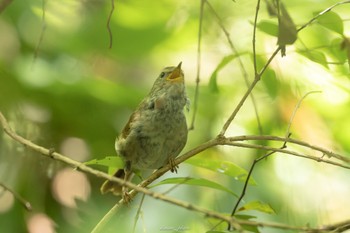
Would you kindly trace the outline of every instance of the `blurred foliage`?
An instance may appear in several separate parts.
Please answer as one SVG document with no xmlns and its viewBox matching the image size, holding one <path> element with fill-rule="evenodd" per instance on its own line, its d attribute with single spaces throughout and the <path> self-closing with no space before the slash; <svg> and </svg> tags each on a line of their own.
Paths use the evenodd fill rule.
<svg viewBox="0 0 350 233">
<path fill-rule="evenodd" d="M 106 165 L 118 163 L 107 156 L 115 156 L 114 140 L 141 99 L 149 90 L 155 78 L 163 67 L 176 64 L 181 60 L 186 75 L 187 91 L 193 105 L 195 82 L 200 1 L 138 1 L 116 0 L 110 23 L 113 39 L 110 50 L 107 22 L 112 7 L 111 1 L 30 0 L 11 2 L 0 14 L 0 109 L 17 132 L 30 140 L 48 148 L 52 148 L 80 161 L 89 161 L 94 168 L 107 171 Z M 286 47 L 286 57 L 277 56 L 266 70 L 254 93 L 263 134 L 284 136 L 294 108 L 303 95 L 310 91 L 321 90 L 322 94 L 311 95 L 301 105 L 291 127 L 292 137 L 350 156 L 349 86 L 350 28 L 348 12 L 350 5 L 341 5 L 317 18 L 295 36 L 295 31 L 338 0 L 308 0 L 282 1 L 284 10 L 279 17 L 271 16 L 271 5 L 262 0 L 257 24 L 256 53 L 258 71 L 262 69 L 278 44 Z M 13 141 L 0 132 L 0 180 L 32 204 L 33 212 L 27 212 L 19 202 L 0 188 L 0 224 L 2 232 L 40 232 L 33 229 L 39 225 L 58 232 L 89 232 L 116 202 L 116 197 L 99 194 L 101 179 L 66 169 L 66 165 L 39 155 Z M 317 226 L 342 221 L 349 215 L 349 171 L 340 168 L 283 155 L 277 153 L 256 166 L 237 218 L 277 221 L 287 224 Z M 201 52 L 201 76 L 197 116 L 194 130 L 189 133 L 189 140 L 184 152 L 218 135 L 223 124 L 247 89 L 239 58 L 251 83 L 254 76 L 252 47 L 251 42 L 256 1 L 220 1 L 210 2 L 227 30 L 238 53 L 233 53 L 216 19 L 206 5 L 204 11 Z M 223 213 L 230 213 L 237 200 L 234 194 L 240 194 L 252 160 L 265 152 L 236 147 L 220 146 L 204 151 L 200 155 L 181 165 L 178 174 L 166 174 L 153 190 L 163 192 L 175 186 L 169 195 Z M 223 232 L 228 226 L 222 223 L 213 230 L 218 221 L 145 197 L 136 231 L 158 232 L 167 227 L 182 227 L 190 232 Z M 248 99 L 227 132 L 228 136 L 260 133 L 252 103 Z M 121 212 L 125 213 L 110 221 L 109 232 L 131 232 L 139 202 L 138 198 Z M 251 227 L 252 232 L 279 232 L 272 229 Z M 251 142 L 278 147 L 282 145 L 269 142 Z M 293 30 L 292 36 L 285 35 L 282 30 Z M 190 122 L 193 111 L 192 107 L 187 115 Z M 307 154 L 320 155 L 315 152 L 300 151 Z M 68 171 L 68 181 L 64 179 L 64 171 Z M 286 22 L 282 29 L 280 21 Z"/>
</svg>

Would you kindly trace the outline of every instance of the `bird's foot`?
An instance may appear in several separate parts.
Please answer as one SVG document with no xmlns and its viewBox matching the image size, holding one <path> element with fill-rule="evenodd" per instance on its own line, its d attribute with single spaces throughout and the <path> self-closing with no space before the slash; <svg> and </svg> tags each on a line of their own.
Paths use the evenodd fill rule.
<svg viewBox="0 0 350 233">
<path fill-rule="evenodd" d="M 122 198 L 126 204 L 129 204 L 130 203 L 132 199 L 129 193 L 128 194 L 128 190 L 127 187 L 124 186 L 122 190 Z"/>
<path fill-rule="evenodd" d="M 170 171 L 174 173 L 174 172 L 177 173 L 177 169 L 180 167 L 175 163 L 175 158 L 169 158 L 169 162 L 168 160 L 170 167 Z"/>
</svg>

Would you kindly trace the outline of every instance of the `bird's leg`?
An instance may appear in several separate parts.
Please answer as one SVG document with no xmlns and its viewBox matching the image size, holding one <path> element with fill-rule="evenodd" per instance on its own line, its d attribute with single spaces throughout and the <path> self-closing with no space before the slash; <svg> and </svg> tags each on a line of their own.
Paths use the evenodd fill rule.
<svg viewBox="0 0 350 233">
<path fill-rule="evenodd" d="M 177 169 L 180 167 L 175 163 L 175 158 L 173 157 L 169 157 L 168 162 L 170 166 L 170 171 L 174 173 L 174 172 L 177 173 Z"/>
</svg>

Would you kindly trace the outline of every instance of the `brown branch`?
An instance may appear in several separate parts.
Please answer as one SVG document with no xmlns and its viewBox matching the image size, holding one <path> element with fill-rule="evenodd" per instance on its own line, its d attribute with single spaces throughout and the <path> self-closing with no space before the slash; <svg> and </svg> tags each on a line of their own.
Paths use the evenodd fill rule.
<svg viewBox="0 0 350 233">
<path fill-rule="evenodd" d="M 254 160 L 249 171 L 246 179 L 241 193 L 231 213 L 231 217 L 232 215 L 233 217 L 237 210 L 239 205 L 243 199 L 244 195 L 245 197 L 246 189 L 247 191 L 249 181 L 255 167 L 255 165 L 264 159 L 268 157 L 277 152 L 278 151 L 272 151 Z M 284 142 L 282 146 L 278 149 L 282 149 L 286 148 L 286 142 Z M 229 222 L 228 226 L 228 230 L 233 230 Z M 288 136 L 290 136 L 289 134 Z"/>
<path fill-rule="evenodd" d="M 207 0 L 206 3 L 214 16 L 217 20 L 218 24 L 224 33 L 226 37 L 230 47 L 233 53 L 238 55 L 239 54 L 233 43 L 231 39 L 230 34 L 223 24 L 222 20 L 213 7 Z M 249 77 L 248 73 L 240 56 L 237 56 L 237 60 L 246 85 L 248 89 L 251 84 L 250 85 Z M 253 93 L 251 91 L 250 96 L 251 100 L 255 114 L 258 126 L 259 132 L 261 135 L 263 132 L 262 127 L 260 119 L 258 112 L 256 101 Z"/>
<path fill-rule="evenodd" d="M 73 167 L 81 171 L 91 174 L 95 176 L 115 182 L 123 186 L 126 186 L 132 190 L 130 193 L 130 197 L 134 197 L 138 192 L 140 192 L 157 199 L 185 208 L 189 210 L 198 212 L 203 213 L 206 217 L 210 217 L 220 219 L 230 223 L 239 228 L 239 224 L 238 224 L 236 219 L 219 213 L 214 211 L 208 210 L 204 208 L 193 205 L 187 202 L 168 197 L 160 193 L 156 193 L 145 188 L 143 188 L 153 181 L 170 169 L 170 167 L 168 166 L 158 170 L 158 173 L 152 174 L 149 180 L 144 181 L 140 185 L 136 185 L 130 182 L 115 177 L 89 167 L 84 164 L 71 159 L 63 155 L 52 150 L 38 145 L 20 136 L 13 131 L 10 127 L 4 115 L 0 111 L 0 122 L 5 133 L 13 139 L 18 142 L 47 157 L 60 161 Z M 189 152 L 191 153 L 198 153 L 203 150 L 207 148 L 206 145 L 200 146 Z M 93 232 L 99 232 L 106 222 L 104 221 L 97 224 Z M 113 215 L 107 215 L 103 219 L 108 219 Z M 120 207 L 117 205 L 111 209 L 116 210 Z M 120 203 L 126 202 L 122 199 Z M 207 146 L 211 146 L 210 142 Z M 181 160 L 177 160 L 178 164 Z"/>
<path fill-rule="evenodd" d="M 222 128 L 222 129 L 218 136 L 223 137 L 231 123 L 234 119 L 246 100 L 248 96 L 250 96 L 253 89 L 260 79 L 262 73 L 258 74 L 257 70 L 256 59 L 256 34 L 257 22 L 260 5 L 260 0 L 258 0 L 257 3 L 254 20 L 253 33 L 253 41 L 252 39 L 254 66 L 254 80 L 251 84 L 246 92 L 243 96 L 238 104 L 230 116 L 227 120 Z"/>
<path fill-rule="evenodd" d="M 310 144 L 306 142 L 295 139 L 268 135 L 244 135 L 242 136 L 238 136 L 226 138 L 226 139 L 232 141 L 230 142 L 245 141 L 253 140 L 256 141 L 279 141 L 291 143 L 317 151 L 321 152 L 322 154 L 326 155 L 331 158 L 335 158 L 341 161 L 348 163 L 350 163 L 350 158 L 343 156 L 339 154 L 318 146 Z"/>
</svg>

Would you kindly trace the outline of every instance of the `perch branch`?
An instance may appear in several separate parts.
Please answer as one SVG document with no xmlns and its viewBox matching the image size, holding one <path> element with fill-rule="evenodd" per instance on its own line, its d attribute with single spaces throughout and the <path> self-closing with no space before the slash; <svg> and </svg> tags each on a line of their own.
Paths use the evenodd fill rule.
<svg viewBox="0 0 350 233">
<path fill-rule="evenodd" d="M 241 220 L 210 210 L 190 204 L 190 203 L 175 199 L 152 191 L 145 188 L 149 184 L 169 170 L 170 170 L 170 166 L 167 165 L 158 170 L 145 180 L 138 185 L 120 179 L 89 167 L 82 163 L 78 162 L 52 150 L 38 145 L 20 136 L 12 130 L 2 113 L 0 111 L 0 122 L 5 133 L 18 142 L 47 157 L 60 161 L 86 173 L 115 182 L 121 185 L 126 186 L 133 190 L 128 193 L 132 198 L 139 192 L 143 193 L 154 198 L 203 214 L 207 217 L 219 219 L 229 223 L 236 228 L 239 229 L 241 225 L 260 226 L 284 229 L 292 229 L 309 231 L 318 230 L 317 228 L 291 226 L 282 224 Z M 189 158 L 211 147 L 219 145 L 227 145 L 244 147 L 249 148 L 262 149 L 290 154 L 315 160 L 329 163 L 350 169 L 350 167 L 324 160 L 317 157 L 301 155 L 295 152 L 282 149 L 264 146 L 246 144 L 237 142 L 234 140 L 255 140 L 273 139 L 277 141 L 288 141 L 288 139 L 269 136 L 251 136 L 244 137 L 239 137 L 227 138 L 219 137 L 208 141 L 178 157 L 175 162 L 179 164 Z M 118 204 L 114 206 L 106 216 L 96 226 L 92 233 L 101 232 L 104 225 L 109 219 L 118 209 L 120 204 L 124 203 L 123 198 Z M 308 144 L 299 143 L 306 146 Z"/>
</svg>

